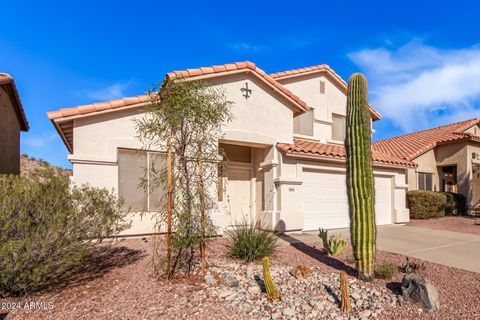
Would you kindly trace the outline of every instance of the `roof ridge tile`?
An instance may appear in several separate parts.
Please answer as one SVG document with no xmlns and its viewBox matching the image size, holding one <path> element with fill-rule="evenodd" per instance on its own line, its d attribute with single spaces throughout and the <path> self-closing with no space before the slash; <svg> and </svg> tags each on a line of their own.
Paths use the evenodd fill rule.
<svg viewBox="0 0 480 320">
<path fill-rule="evenodd" d="M 377 150 L 380 148 L 386 152 L 392 154 L 396 154 L 407 160 L 411 160 L 434 148 L 440 143 L 455 141 L 456 140 L 475 137 L 473 134 L 464 132 L 467 129 L 480 122 L 480 118 L 473 118 L 466 120 L 457 122 L 436 127 L 409 133 L 406 134 L 377 141 L 372 144 L 372 147 Z"/>
<path fill-rule="evenodd" d="M 346 159 L 346 151 L 344 146 L 342 145 L 327 144 L 298 138 L 294 138 L 294 144 L 278 143 L 277 145 L 277 149 L 291 156 L 311 155 L 315 157 L 324 158 Z M 410 167 L 414 167 L 417 165 L 412 162 L 395 156 L 391 154 L 382 152 L 372 149 L 372 160 L 375 162 L 391 165 L 397 165 Z"/>
</svg>

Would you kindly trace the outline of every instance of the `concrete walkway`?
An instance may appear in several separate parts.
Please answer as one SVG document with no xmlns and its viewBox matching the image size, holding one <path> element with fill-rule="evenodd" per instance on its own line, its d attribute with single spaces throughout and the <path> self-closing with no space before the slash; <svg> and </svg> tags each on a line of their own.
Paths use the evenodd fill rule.
<svg viewBox="0 0 480 320">
<path fill-rule="evenodd" d="M 380 250 L 413 257 L 443 265 L 456 267 L 461 269 L 480 273 L 480 236 L 472 234 L 405 226 L 398 225 L 378 226 L 377 247 Z M 319 242 L 318 232 L 307 232 L 305 233 L 293 233 L 281 237 L 281 243 L 285 244 L 299 242 L 308 243 Z M 348 229 L 341 230 L 333 230 L 328 233 L 333 234 L 341 234 L 346 238 L 350 237 Z"/>
</svg>

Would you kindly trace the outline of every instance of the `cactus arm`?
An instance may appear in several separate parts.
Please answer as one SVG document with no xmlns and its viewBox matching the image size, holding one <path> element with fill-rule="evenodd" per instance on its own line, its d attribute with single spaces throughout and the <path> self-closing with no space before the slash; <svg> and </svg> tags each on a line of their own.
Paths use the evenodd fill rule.
<svg viewBox="0 0 480 320">
<path fill-rule="evenodd" d="M 324 248 L 328 256 L 329 255 L 331 254 L 331 250 L 329 242 L 328 234 L 328 230 L 324 230 L 323 228 L 319 228 L 319 236 L 322 240 Z"/>
<path fill-rule="evenodd" d="M 280 293 L 273 282 L 270 275 L 269 264 L 269 258 L 264 256 L 263 261 L 263 270 L 264 282 L 266 290 L 267 295 L 273 300 L 280 300 L 281 296 Z"/>
</svg>

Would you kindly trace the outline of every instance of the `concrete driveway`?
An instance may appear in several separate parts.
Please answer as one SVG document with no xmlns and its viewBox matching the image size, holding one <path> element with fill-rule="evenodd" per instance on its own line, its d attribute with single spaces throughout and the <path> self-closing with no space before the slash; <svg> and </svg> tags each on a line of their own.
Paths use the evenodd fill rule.
<svg viewBox="0 0 480 320">
<path fill-rule="evenodd" d="M 480 273 L 480 236 L 472 234 L 405 226 L 398 225 L 378 226 L 377 247 L 380 250 L 413 257 L 443 265 L 456 267 L 461 269 Z M 300 234 L 293 234 L 282 237 L 282 243 L 300 242 L 309 243 L 320 241 L 316 232 L 308 232 Z M 331 234 L 339 233 L 348 238 L 349 234 L 348 229 L 330 231 Z"/>
</svg>

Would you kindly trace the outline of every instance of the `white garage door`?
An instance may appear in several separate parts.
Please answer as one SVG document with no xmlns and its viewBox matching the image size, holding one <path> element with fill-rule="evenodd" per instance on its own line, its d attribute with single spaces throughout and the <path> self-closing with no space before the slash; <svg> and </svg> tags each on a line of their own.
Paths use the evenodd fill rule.
<svg viewBox="0 0 480 320">
<path fill-rule="evenodd" d="M 345 174 L 328 172 L 304 170 L 303 175 L 304 213 L 304 230 L 316 230 L 320 227 L 328 229 L 341 228 L 348 228 L 350 223 L 349 216 L 349 210 L 346 186 L 346 178 Z M 377 225 L 392 223 L 391 215 L 392 211 L 391 183 L 391 179 L 386 177 L 375 177 L 376 201 L 375 208 Z"/>
</svg>

